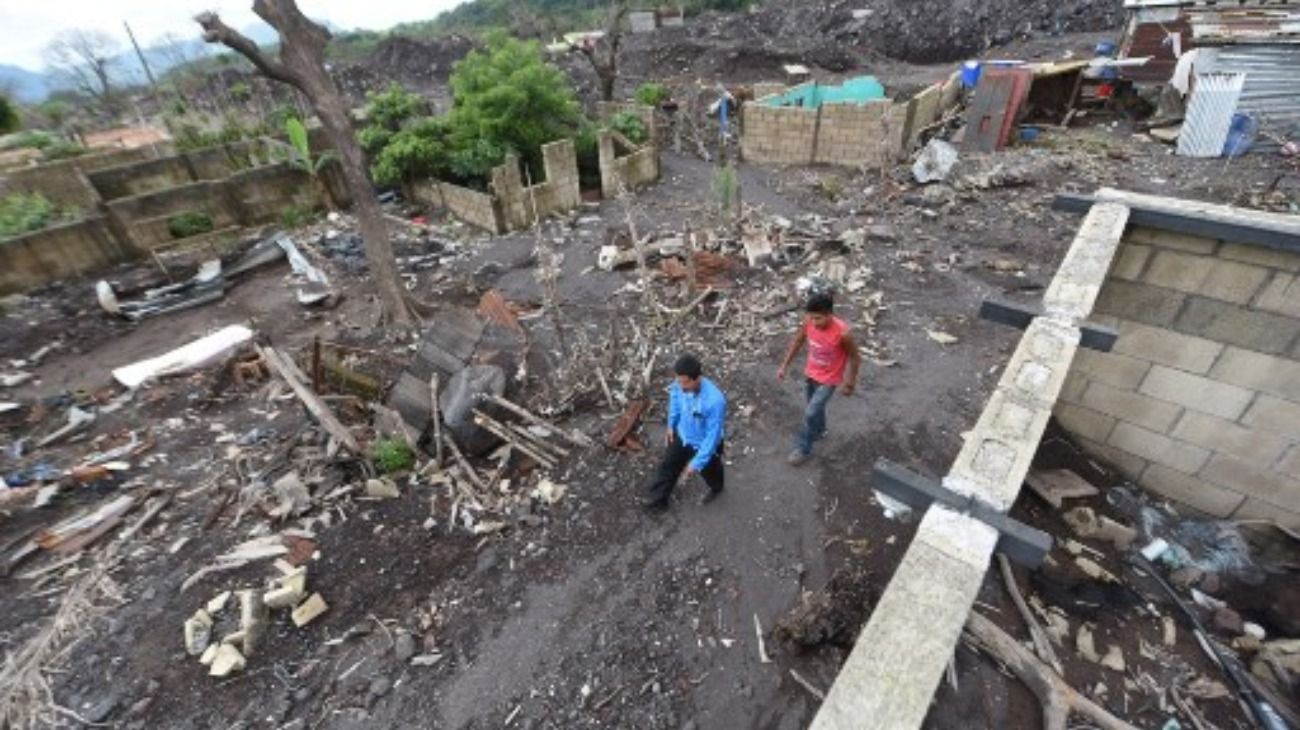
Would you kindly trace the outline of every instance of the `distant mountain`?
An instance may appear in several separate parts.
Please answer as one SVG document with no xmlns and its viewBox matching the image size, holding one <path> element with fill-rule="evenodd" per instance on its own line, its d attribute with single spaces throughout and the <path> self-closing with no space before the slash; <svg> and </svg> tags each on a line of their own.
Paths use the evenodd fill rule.
<svg viewBox="0 0 1300 730">
<path fill-rule="evenodd" d="M 44 99 L 50 90 L 50 84 L 45 75 L 14 65 L 0 64 L 0 91 L 5 91 L 13 94 L 15 99 L 22 103 L 36 103 Z"/>
</svg>

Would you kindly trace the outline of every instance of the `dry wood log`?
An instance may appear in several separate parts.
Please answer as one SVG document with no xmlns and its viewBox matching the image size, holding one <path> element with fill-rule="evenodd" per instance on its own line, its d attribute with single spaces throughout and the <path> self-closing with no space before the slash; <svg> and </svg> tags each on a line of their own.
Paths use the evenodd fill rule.
<svg viewBox="0 0 1300 730">
<path fill-rule="evenodd" d="M 1087 718 L 1103 730 L 1138 730 L 1137 727 L 1115 717 L 1111 713 L 1070 686 L 1048 666 L 1039 660 L 1016 640 L 997 627 L 993 622 L 972 611 L 966 625 L 966 632 L 980 647 L 1011 670 L 1035 694 L 1043 707 L 1043 730 L 1066 730 L 1068 715 L 1073 711 Z"/>
<path fill-rule="evenodd" d="M 439 391 L 440 379 L 439 375 L 435 370 L 430 379 L 431 409 L 435 447 L 435 457 L 438 468 L 442 467 L 444 460 L 441 417 L 439 401 Z"/>
<path fill-rule="evenodd" d="M 480 427 L 484 428 L 496 436 L 549 469 L 555 468 L 556 461 L 516 436 L 496 421 L 485 416 L 481 412 L 475 411 L 475 421 Z"/>
<path fill-rule="evenodd" d="M 277 374 L 285 380 L 298 398 L 323 428 L 340 444 L 346 448 L 354 455 L 360 456 L 362 452 L 355 438 L 320 398 L 305 385 L 306 378 L 297 365 L 270 346 L 264 348 L 258 346 L 258 352 Z"/>
<path fill-rule="evenodd" d="M 584 434 L 578 431 L 567 432 L 546 420 L 537 416 L 520 406 L 502 397 L 493 395 L 489 399 L 494 403 L 510 411 L 521 418 L 562 438 L 579 447 L 590 447 L 595 443 Z"/>
<path fill-rule="evenodd" d="M 1000 552 L 997 557 L 1001 573 L 1006 587 L 1017 609 L 1028 626 L 1037 657 L 1047 663 L 1060 675 L 1064 675 L 1062 664 L 1055 654 L 1050 640 L 1045 631 L 1031 612 L 1017 586 L 1008 558 Z"/>
<path fill-rule="evenodd" d="M 483 482 L 478 474 L 468 462 L 452 438 L 446 434 L 442 434 L 447 447 L 452 453 L 456 462 L 469 479 L 481 490 L 486 491 L 486 486 Z"/>
</svg>

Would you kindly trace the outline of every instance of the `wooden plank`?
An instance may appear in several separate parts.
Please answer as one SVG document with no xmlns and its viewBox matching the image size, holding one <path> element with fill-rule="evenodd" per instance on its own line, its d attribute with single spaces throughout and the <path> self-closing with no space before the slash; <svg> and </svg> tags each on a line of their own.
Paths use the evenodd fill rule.
<svg viewBox="0 0 1300 730">
<path fill-rule="evenodd" d="M 325 403 L 305 385 L 306 377 L 292 360 L 283 355 L 270 346 L 266 347 L 257 346 L 258 351 L 272 369 L 285 380 L 298 398 L 317 421 L 336 441 L 354 455 L 361 456 L 362 452 L 354 436 L 337 418 Z"/>
</svg>

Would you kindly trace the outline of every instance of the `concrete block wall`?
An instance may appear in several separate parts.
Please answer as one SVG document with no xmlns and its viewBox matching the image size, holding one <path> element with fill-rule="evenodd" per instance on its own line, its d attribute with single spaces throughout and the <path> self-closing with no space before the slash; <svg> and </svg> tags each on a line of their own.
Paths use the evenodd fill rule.
<svg viewBox="0 0 1300 730">
<path fill-rule="evenodd" d="M 135 253 L 121 245 L 101 216 L 93 216 L 71 223 L 52 227 L 19 237 L 0 241 L 0 296 L 25 291 L 35 286 L 73 276 L 88 274 L 101 268 L 134 258 Z"/>
<path fill-rule="evenodd" d="M 861 104 L 825 104 L 815 109 L 791 107 L 770 107 L 753 103 L 745 105 L 742 112 L 742 156 L 752 162 L 775 164 L 804 164 L 819 163 L 849 165 L 878 165 L 899 155 L 906 128 L 906 106 L 882 100 Z"/>
<path fill-rule="evenodd" d="M 624 191 L 630 191 L 658 180 L 660 173 L 660 150 L 655 144 L 648 144 L 621 156 L 618 153 L 615 136 L 607 131 L 602 131 L 599 138 L 599 163 L 603 196 L 608 199 L 616 197 Z"/>
<path fill-rule="evenodd" d="M 844 104 L 828 104 L 821 107 L 821 116 L 815 146 L 814 161 L 818 163 L 860 165 L 879 165 L 893 158 L 897 154 L 896 132 L 891 132 L 891 125 L 896 122 L 890 115 L 894 103 L 887 101 L 874 101 L 862 105 Z"/>
<path fill-rule="evenodd" d="M 190 168 L 182 156 L 170 156 L 161 158 L 105 168 L 88 173 L 87 178 L 102 200 L 107 201 L 154 192 L 195 181 Z"/>
<path fill-rule="evenodd" d="M 532 186 L 526 186 L 518 159 L 512 155 L 507 157 L 506 163 L 492 170 L 490 188 L 497 201 L 506 230 L 520 230 L 532 226 L 535 220 L 557 213 L 567 212 L 577 207 L 581 201 L 580 187 L 575 145 L 572 140 L 559 140 L 541 148 L 546 179 Z"/>
<path fill-rule="evenodd" d="M 1265 517 L 1300 527 L 1300 254 L 1136 227 L 1127 233 L 1095 306 L 1101 322 L 1118 327 L 1120 336 L 1113 353 L 1080 351 L 1055 413 L 1087 450 L 1107 459 L 1137 483 L 1170 499 L 1219 518 Z"/>
<path fill-rule="evenodd" d="M 64 208 L 73 207 L 86 211 L 92 210 L 99 204 L 99 197 L 83 172 L 71 159 L 57 162 L 15 170 L 0 178 L 0 197 L 16 193 L 38 193 L 56 205 Z"/>
<path fill-rule="evenodd" d="M 746 104 L 742 111 L 742 135 L 741 139 L 742 155 L 748 161 L 773 164 L 810 164 L 814 158 L 819 111 L 814 109 L 768 107 L 757 104 Z"/>
</svg>

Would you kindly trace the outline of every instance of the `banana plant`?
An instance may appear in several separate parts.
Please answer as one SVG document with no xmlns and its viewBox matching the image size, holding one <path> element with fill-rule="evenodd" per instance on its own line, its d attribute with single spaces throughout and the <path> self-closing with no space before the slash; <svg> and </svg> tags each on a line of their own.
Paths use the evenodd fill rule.
<svg viewBox="0 0 1300 730">
<path fill-rule="evenodd" d="M 301 120 L 295 117 L 289 117 L 285 123 L 286 132 L 288 143 L 277 140 L 273 141 L 277 148 L 283 151 L 285 161 L 292 166 L 309 174 L 317 185 L 322 198 L 330 209 L 336 208 L 328 187 L 321 176 L 322 171 L 330 163 L 337 161 L 338 157 L 333 151 L 327 151 L 317 155 L 312 155 L 307 128 Z"/>
</svg>

